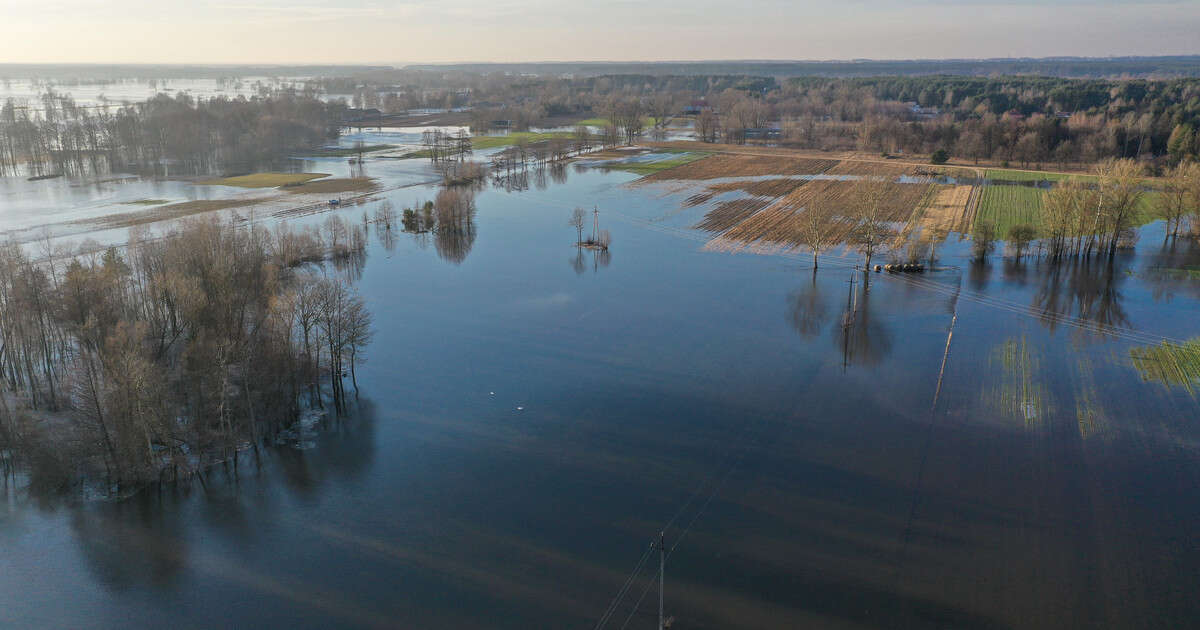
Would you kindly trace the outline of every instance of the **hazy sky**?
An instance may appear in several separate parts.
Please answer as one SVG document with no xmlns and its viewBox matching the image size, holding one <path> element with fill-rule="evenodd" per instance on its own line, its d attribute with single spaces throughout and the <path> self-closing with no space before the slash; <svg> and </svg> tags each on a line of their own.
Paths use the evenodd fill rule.
<svg viewBox="0 0 1200 630">
<path fill-rule="evenodd" d="M 0 62 L 295 63 L 469 61 L 919 58 L 1079 55 L 1084 56 L 1200 54 L 1200 0 L 912 0 L 901 2 L 886 0 L 328 0 L 0 0 Z"/>
</svg>

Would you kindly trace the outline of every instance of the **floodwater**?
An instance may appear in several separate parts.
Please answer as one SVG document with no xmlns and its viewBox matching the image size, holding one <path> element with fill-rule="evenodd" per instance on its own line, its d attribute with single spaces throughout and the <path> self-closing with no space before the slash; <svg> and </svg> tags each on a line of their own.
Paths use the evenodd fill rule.
<svg viewBox="0 0 1200 630">
<path fill-rule="evenodd" d="M 969 263 L 966 244 L 951 236 L 938 271 L 918 275 L 854 273 L 854 256 L 834 252 L 814 275 L 806 258 L 705 252 L 703 233 L 690 229 L 706 208 L 679 209 L 688 192 L 626 185 L 634 174 L 570 168 L 531 179 L 527 191 L 480 191 L 473 238 L 454 243 L 375 234 L 358 285 L 375 316 L 376 334 L 359 376 L 363 398 L 353 417 L 329 421 L 304 447 L 279 446 L 239 473 L 214 470 L 205 486 L 154 488 L 123 502 L 54 498 L 6 487 L 0 507 L 0 627 L 217 627 L 584 628 L 605 627 L 652 628 L 658 597 L 649 580 L 659 559 L 646 551 L 662 530 L 667 547 L 665 605 L 677 628 L 1035 628 L 1184 627 L 1200 617 L 1200 498 L 1200 406 L 1185 388 L 1141 380 L 1128 349 L 1163 338 L 1184 339 L 1200 334 L 1200 286 L 1193 274 L 1168 272 L 1198 265 L 1196 247 L 1164 240 L 1161 223 L 1145 227 L 1136 249 L 1107 264 Z M 574 205 L 600 208 L 599 225 L 614 235 L 608 255 L 577 250 L 566 216 Z M 385 192 L 399 208 L 436 194 L 430 186 Z M 371 159 L 365 168 L 382 174 L 398 162 Z"/>
</svg>

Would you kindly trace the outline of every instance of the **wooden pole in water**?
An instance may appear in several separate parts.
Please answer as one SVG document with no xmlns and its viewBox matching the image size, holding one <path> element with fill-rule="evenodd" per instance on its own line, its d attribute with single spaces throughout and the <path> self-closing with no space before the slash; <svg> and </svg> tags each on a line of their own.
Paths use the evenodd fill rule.
<svg viewBox="0 0 1200 630">
<path fill-rule="evenodd" d="M 660 540 L 658 545 L 660 553 L 660 576 L 658 626 L 658 630 L 664 630 L 664 597 L 665 563 L 665 554 L 664 533 L 660 531 Z"/>
</svg>

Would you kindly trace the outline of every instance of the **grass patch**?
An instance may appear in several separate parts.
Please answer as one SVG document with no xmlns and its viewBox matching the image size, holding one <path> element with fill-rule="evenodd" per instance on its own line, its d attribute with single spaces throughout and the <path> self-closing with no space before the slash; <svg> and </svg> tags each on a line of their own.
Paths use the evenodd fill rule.
<svg viewBox="0 0 1200 630">
<path fill-rule="evenodd" d="M 1018 338 L 1013 337 L 1005 340 L 993 350 L 993 362 L 1000 364 L 1001 373 L 996 383 L 996 398 L 1002 410 L 1022 420 L 1027 427 L 1032 427 L 1042 418 L 1046 417 L 1049 407 L 1045 390 L 1041 382 L 1040 372 L 1041 364 L 1036 348 L 1029 345 L 1025 337 Z"/>
<path fill-rule="evenodd" d="M 506 135 L 498 136 L 473 136 L 471 140 L 473 149 L 486 149 L 497 148 L 515 145 L 522 140 L 528 143 L 545 141 L 556 137 L 561 138 L 571 138 L 574 134 L 570 132 L 512 132 Z"/>
<path fill-rule="evenodd" d="M 246 206 L 260 203 L 267 200 L 262 198 L 247 199 L 195 200 L 164 205 L 154 209 L 145 211 L 114 214 L 98 219 L 81 220 L 77 222 L 92 225 L 98 225 L 103 229 L 122 228 L 127 228 L 149 223 L 182 218 L 193 215 L 220 210 Z"/>
<path fill-rule="evenodd" d="M 196 183 L 203 185 L 220 185 L 250 188 L 259 188 L 293 186 L 301 185 L 312 180 L 330 176 L 326 173 L 291 173 L 265 172 L 231 177 L 227 177 L 201 181 Z"/>
<path fill-rule="evenodd" d="M 1193 397 L 1196 393 L 1196 388 L 1200 383 L 1200 336 L 1181 344 L 1165 342 L 1155 346 L 1136 347 L 1130 349 L 1131 358 L 1135 367 L 1139 372 L 1144 382 L 1157 381 L 1166 386 L 1183 386 Z"/>
<path fill-rule="evenodd" d="M 710 156 L 710 153 L 698 152 L 690 153 L 673 153 L 672 156 L 657 160 L 641 162 L 623 162 L 607 165 L 609 169 L 635 173 L 644 176 L 685 165 Z"/>
<path fill-rule="evenodd" d="M 995 225 L 997 235 L 1001 238 L 1005 238 L 1011 228 L 1020 224 L 1030 224 L 1040 231 L 1042 224 L 1041 218 L 1044 190 L 1023 186 L 1013 186 L 993 185 L 984 187 L 975 220 L 976 224 L 982 220 L 990 221 Z"/>
<path fill-rule="evenodd" d="M 324 194 L 367 191 L 374 189 L 377 185 L 374 179 L 369 177 L 358 177 L 356 178 L 336 178 L 313 181 L 286 187 L 286 191 L 293 194 L 316 193 Z"/>
<path fill-rule="evenodd" d="M 472 148 L 476 150 L 485 150 L 512 146 L 523 140 L 529 144 L 546 141 L 553 138 L 574 138 L 574 134 L 570 132 L 513 132 L 502 136 L 475 136 L 471 137 Z M 430 158 L 432 153 L 427 149 L 412 151 L 397 157 L 401 159 Z"/>
<path fill-rule="evenodd" d="M 1026 171 L 1005 169 L 986 169 L 984 177 L 988 179 L 1018 182 L 1036 182 L 1041 181 L 1058 182 L 1073 177 L 1080 181 L 1094 183 L 1098 180 L 1095 175 L 1091 175 L 1049 172 Z"/>
<path fill-rule="evenodd" d="M 122 205 L 139 205 L 150 206 L 166 204 L 170 200 L 162 199 L 143 199 L 121 202 Z"/>
<path fill-rule="evenodd" d="M 320 157 L 344 157 L 357 156 L 360 152 L 367 153 L 395 149 L 399 145 L 383 144 L 374 144 L 370 145 L 364 145 L 361 149 L 354 147 L 324 147 L 316 149 L 310 152 L 309 155 Z"/>
<path fill-rule="evenodd" d="M 610 124 L 610 120 L 605 118 L 597 117 L 593 117 L 576 122 L 574 125 L 578 125 L 594 127 L 603 127 Z M 643 124 L 646 128 L 650 128 L 654 126 L 655 118 L 648 116 L 644 116 L 642 119 Z"/>
<path fill-rule="evenodd" d="M 983 186 L 981 199 L 975 221 L 990 220 L 996 225 L 998 238 L 1005 239 L 1010 228 L 1019 224 L 1030 224 L 1041 233 L 1043 222 L 1043 201 L 1046 190 L 1023 186 L 995 185 Z M 1133 226 L 1139 227 L 1163 218 L 1158 206 L 1162 193 L 1157 191 L 1145 191 L 1140 197 L 1137 208 L 1132 218 Z"/>
<path fill-rule="evenodd" d="M 1158 205 L 1161 199 L 1163 193 L 1156 191 L 1145 191 L 1138 201 L 1137 212 L 1134 218 L 1134 222 L 1136 226 L 1141 226 L 1163 218 L 1163 217 Z"/>
</svg>

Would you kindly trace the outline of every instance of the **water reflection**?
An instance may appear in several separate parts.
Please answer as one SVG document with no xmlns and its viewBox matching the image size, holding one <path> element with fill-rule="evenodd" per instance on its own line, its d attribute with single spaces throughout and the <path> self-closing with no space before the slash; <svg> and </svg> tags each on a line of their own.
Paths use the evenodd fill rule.
<svg viewBox="0 0 1200 630">
<path fill-rule="evenodd" d="M 582 274 L 588 269 L 589 258 L 591 268 L 594 274 L 602 268 L 608 267 L 611 263 L 612 257 L 611 251 L 606 249 L 586 248 L 577 246 L 575 254 L 568 260 L 569 264 L 578 276 Z"/>
<path fill-rule="evenodd" d="M 1114 259 L 1098 260 L 1087 258 L 1074 258 L 1052 263 L 1048 262 L 1038 265 L 1039 286 L 1034 294 L 1032 305 L 1039 314 L 1039 318 L 1049 330 L 1055 331 L 1065 318 L 1076 317 L 1107 327 L 1130 327 L 1130 320 L 1123 303 L 1124 297 L 1120 289 L 1128 274 L 1116 270 L 1125 268 L 1132 254 L 1122 253 Z"/>
<path fill-rule="evenodd" d="M 854 365 L 870 366 L 880 363 L 890 355 L 893 343 L 891 331 L 881 322 L 872 317 L 870 275 L 854 272 L 847 284 L 844 307 L 839 321 L 831 330 L 834 346 L 841 356 L 844 370 Z M 816 338 L 832 319 L 837 298 L 831 293 L 822 288 L 815 271 L 810 279 L 787 297 L 786 319 L 789 325 L 802 337 L 808 339 Z"/>
<path fill-rule="evenodd" d="M 114 504 L 102 504 L 93 509 L 81 508 L 72 513 L 69 523 L 79 550 L 88 568 L 98 582 L 110 590 L 120 592 L 141 586 L 170 587 L 188 564 L 188 549 L 178 508 L 177 502 L 174 494 L 165 498 L 148 493 Z"/>
<path fill-rule="evenodd" d="M 148 489 L 122 502 L 90 504 L 72 510 L 70 525 L 86 564 L 99 583 L 117 592 L 143 586 L 172 587 L 179 573 L 193 564 L 187 543 L 191 524 L 212 532 L 216 530 L 238 545 L 252 544 L 260 534 L 254 520 L 286 504 L 278 490 L 285 488 L 297 497 L 317 497 L 328 482 L 335 479 L 358 483 L 373 465 L 376 448 L 375 405 L 363 398 L 347 417 L 323 419 L 314 449 L 282 445 L 265 450 L 260 460 L 243 453 L 241 467 L 214 466 L 190 483 L 166 484 Z M 199 517 L 198 521 L 187 521 L 187 513 Z M 245 502 L 250 495 L 257 498 L 252 505 Z"/>
<path fill-rule="evenodd" d="M 434 243 L 436 251 L 441 258 L 455 264 L 461 264 L 470 252 L 477 236 L 475 220 L 476 208 L 474 191 L 468 188 L 456 187 L 440 190 L 434 203 L 437 220 L 437 226 L 434 232 Z"/>
<path fill-rule="evenodd" d="M 1200 241 L 1187 238 L 1183 239 L 1166 237 L 1157 253 L 1149 256 L 1143 275 L 1150 287 L 1155 302 L 1169 301 L 1181 294 L 1196 296 L 1200 296 Z"/>
<path fill-rule="evenodd" d="M 788 322 L 796 332 L 805 338 L 812 338 L 817 336 L 828 321 L 830 314 L 830 307 L 817 281 L 817 275 L 814 269 L 810 284 L 792 293 L 788 298 Z"/>
<path fill-rule="evenodd" d="M 872 317 L 871 306 L 870 274 L 863 274 L 862 280 L 852 279 L 849 290 L 847 303 L 840 325 L 834 328 L 833 341 L 842 354 L 843 370 L 855 365 L 866 366 L 877 365 L 890 355 L 893 344 L 891 332 L 885 325 Z"/>
</svg>

